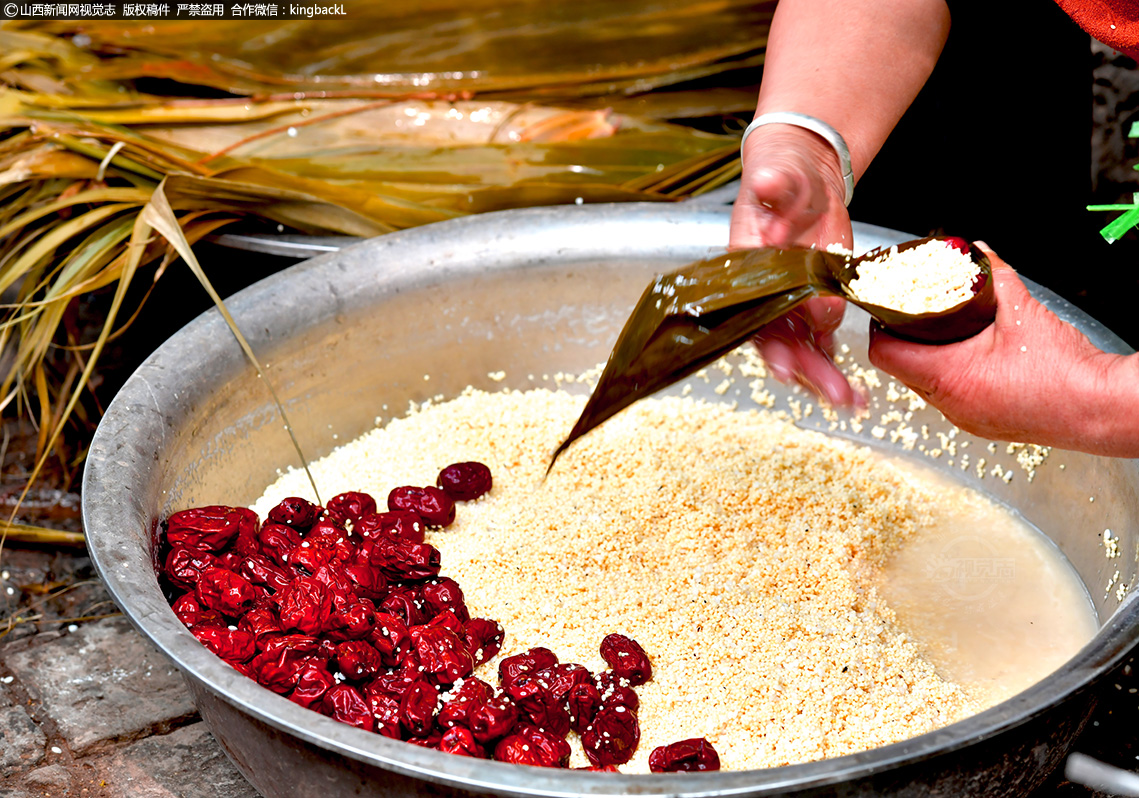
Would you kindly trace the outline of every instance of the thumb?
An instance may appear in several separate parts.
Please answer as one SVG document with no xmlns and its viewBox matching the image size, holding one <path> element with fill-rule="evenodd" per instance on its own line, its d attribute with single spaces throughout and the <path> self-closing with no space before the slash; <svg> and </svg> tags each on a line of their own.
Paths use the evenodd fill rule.
<svg viewBox="0 0 1139 798">
<path fill-rule="evenodd" d="M 938 357 L 941 346 L 921 344 L 895 337 L 886 331 L 878 322 L 873 321 L 870 328 L 869 359 L 875 367 L 887 372 L 900 380 L 924 398 L 931 396 L 937 389 Z"/>
</svg>

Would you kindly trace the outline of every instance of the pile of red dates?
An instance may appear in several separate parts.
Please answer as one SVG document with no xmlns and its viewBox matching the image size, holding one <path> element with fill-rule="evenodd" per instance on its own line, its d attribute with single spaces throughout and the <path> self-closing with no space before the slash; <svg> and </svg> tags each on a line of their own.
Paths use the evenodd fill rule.
<svg viewBox="0 0 1139 798">
<path fill-rule="evenodd" d="M 247 508 L 208 506 L 176 512 L 167 520 L 162 573 L 176 615 L 204 645 L 238 671 L 300 705 L 365 730 L 445 752 L 521 764 L 567 768 L 571 750 L 566 736 L 575 731 L 594 770 L 612 770 L 631 759 L 640 740 L 635 687 L 651 679 L 652 666 L 643 648 L 628 636 L 609 634 L 599 648 L 610 669 L 594 674 L 579 664 L 561 663 L 551 650 L 539 646 L 500 661 L 497 687 L 473 676 L 474 669 L 499 654 L 505 633 L 497 621 L 470 617 L 460 585 L 440 573 L 440 552 L 424 541 L 426 528 L 445 528 L 455 520 L 455 502 L 475 500 L 492 489 L 491 471 L 482 463 L 464 462 L 443 468 L 435 486 L 395 488 L 383 513 L 369 494 L 352 491 L 335 496 L 323 508 L 298 497 L 286 498 L 270 511 L 264 523 Z M 649 758 L 653 772 L 717 770 L 720 761 L 708 741 L 699 738 L 657 748 Z"/>
</svg>

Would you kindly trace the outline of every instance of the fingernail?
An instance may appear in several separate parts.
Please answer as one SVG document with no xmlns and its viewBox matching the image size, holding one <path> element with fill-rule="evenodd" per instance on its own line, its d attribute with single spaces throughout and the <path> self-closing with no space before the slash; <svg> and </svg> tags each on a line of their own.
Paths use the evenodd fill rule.
<svg viewBox="0 0 1139 798">
<path fill-rule="evenodd" d="M 786 383 L 791 381 L 793 377 L 792 371 L 782 364 L 768 363 L 769 367 L 774 377 L 781 382 Z"/>
<path fill-rule="evenodd" d="M 992 249 L 987 243 L 982 240 L 977 240 L 972 243 L 979 248 L 987 250 L 992 251 Z"/>
<path fill-rule="evenodd" d="M 827 387 L 825 393 L 827 400 L 832 406 L 839 406 L 843 404 L 843 392 L 836 386 L 832 385 Z"/>
</svg>

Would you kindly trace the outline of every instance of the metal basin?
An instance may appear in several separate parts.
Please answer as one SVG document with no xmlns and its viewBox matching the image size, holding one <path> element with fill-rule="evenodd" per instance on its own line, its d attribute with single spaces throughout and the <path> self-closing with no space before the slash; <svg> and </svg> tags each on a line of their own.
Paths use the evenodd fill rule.
<svg viewBox="0 0 1139 798">
<path fill-rule="evenodd" d="M 1088 686 L 1123 656 L 1139 631 L 1139 600 L 1103 590 L 1118 569 L 1114 584 L 1135 585 L 1139 534 L 1139 463 L 1055 451 L 1031 483 L 1021 471 L 1008 485 L 992 478 L 976 484 L 1019 511 L 1057 543 L 1087 586 L 1099 616 L 1100 632 L 1079 654 L 1046 680 L 988 711 L 938 731 L 860 754 L 771 770 L 642 776 L 545 770 L 456 757 L 372 735 L 305 710 L 240 676 L 203 648 L 172 614 L 156 582 L 153 539 L 160 520 L 175 510 L 202 504 L 248 504 L 296 457 L 268 396 L 217 313 L 206 313 L 161 346 L 132 377 L 108 409 L 91 446 L 83 486 L 83 511 L 92 558 L 115 600 L 137 628 L 181 669 L 212 732 L 252 783 L 266 796 L 498 794 L 503 795 L 1022 795 L 1059 763 L 1092 707 Z M 651 274 L 713 253 L 727 241 L 728 214 L 721 209 L 628 205 L 508 211 L 385 236 L 295 266 L 236 295 L 228 305 L 265 363 L 308 456 L 317 457 L 372 427 L 375 418 L 436 394 L 453 395 L 468 385 L 492 389 L 530 386 L 529 375 L 582 370 L 602 360 Z M 1033 286 L 1035 294 L 1108 351 L 1127 351 L 1122 341 L 1045 289 Z M 867 316 L 851 308 L 838 338 L 865 359 Z M 907 239 L 893 231 L 855 225 L 859 250 Z M 1120 558 L 1106 558 L 1101 533 L 1109 527 L 1119 538 Z M 926 408 L 911 423 L 944 428 L 940 415 Z M 502 369 L 506 382 L 491 383 L 487 373 Z M 862 429 L 866 442 L 881 446 L 868 425 Z M 992 459 L 1016 470 L 1013 457 Z M 947 469 L 946 458 L 928 463 Z"/>
</svg>

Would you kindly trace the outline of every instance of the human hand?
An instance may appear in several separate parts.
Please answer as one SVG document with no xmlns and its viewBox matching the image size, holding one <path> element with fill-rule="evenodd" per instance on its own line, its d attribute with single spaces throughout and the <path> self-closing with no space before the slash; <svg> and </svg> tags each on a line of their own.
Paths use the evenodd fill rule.
<svg viewBox="0 0 1139 798">
<path fill-rule="evenodd" d="M 842 200 L 845 191 L 837 155 L 823 139 L 810 131 L 788 125 L 766 125 L 755 129 L 746 142 L 740 192 L 732 211 L 729 245 L 731 249 L 766 246 L 826 246 L 837 243 L 849 250 L 852 240 L 850 219 Z M 842 320 L 844 301 L 838 298 L 813 298 L 759 332 L 753 340 L 775 377 L 784 382 L 796 381 L 837 407 L 863 403 L 864 399 L 854 390 L 833 362 L 833 335 Z"/>
<path fill-rule="evenodd" d="M 891 336 L 876 324 L 872 326 L 869 352 L 871 363 L 904 382 L 963 430 L 991 439 L 1033 443 L 1106 455 L 1133 456 L 1138 455 L 1139 423 L 1121 433 L 1114 425 L 1134 417 L 1129 409 L 1139 400 L 1134 359 L 1100 352 L 1083 334 L 1033 299 L 1017 274 L 982 243 L 977 242 L 993 263 L 994 286 L 998 305 L 995 322 L 977 335 L 956 344 L 921 345 Z"/>
</svg>

